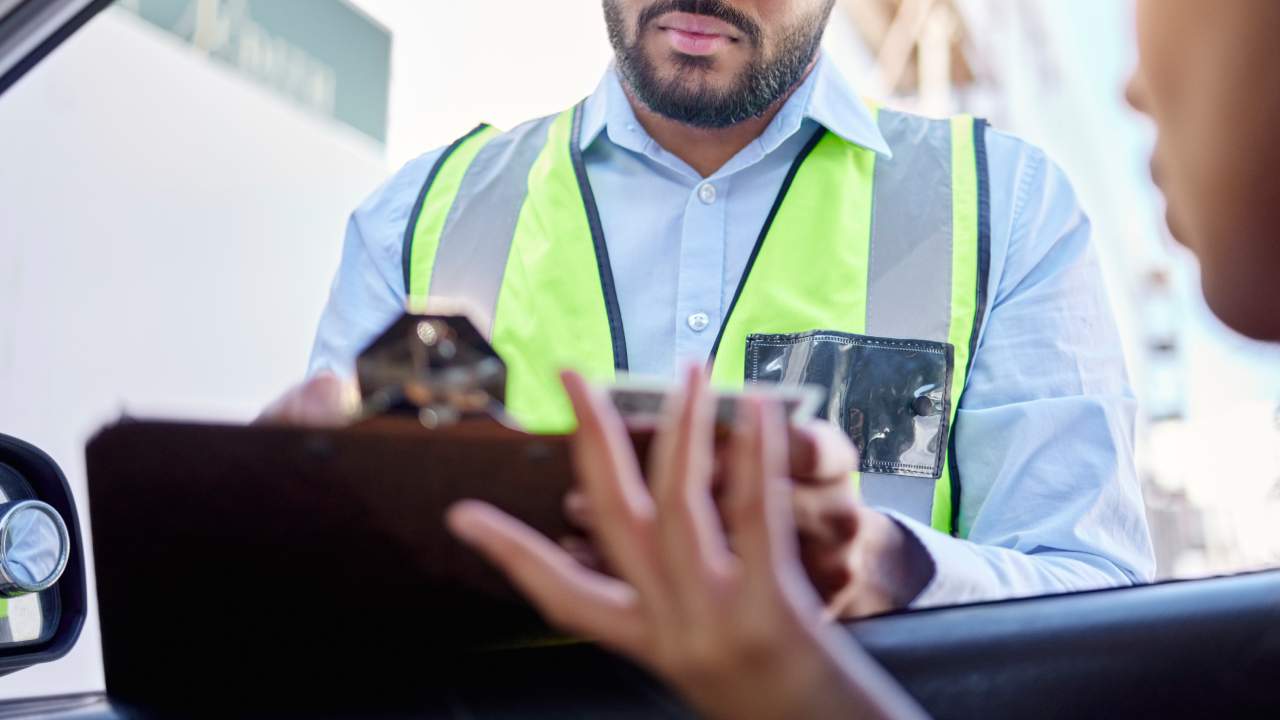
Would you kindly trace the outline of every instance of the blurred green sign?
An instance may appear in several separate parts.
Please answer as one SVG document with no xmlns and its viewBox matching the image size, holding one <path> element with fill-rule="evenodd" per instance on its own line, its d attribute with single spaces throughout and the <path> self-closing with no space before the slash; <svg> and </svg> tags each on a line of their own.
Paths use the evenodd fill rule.
<svg viewBox="0 0 1280 720">
<path fill-rule="evenodd" d="M 117 5 L 132 11 L 149 22 L 177 36 L 292 101 L 351 126 L 379 142 L 385 144 L 389 93 L 391 32 L 342 0 L 118 0 Z"/>
</svg>

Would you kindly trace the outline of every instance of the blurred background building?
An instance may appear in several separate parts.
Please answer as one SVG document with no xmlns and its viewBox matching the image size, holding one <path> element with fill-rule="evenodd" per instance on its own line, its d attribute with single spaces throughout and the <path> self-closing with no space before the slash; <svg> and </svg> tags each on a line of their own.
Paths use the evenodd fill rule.
<svg viewBox="0 0 1280 720">
<path fill-rule="evenodd" d="M 1091 217 L 1124 338 L 1140 407 L 1138 457 L 1161 577 L 1185 577 L 1272 566 L 1280 562 L 1280 365 L 1276 349 L 1239 339 L 1220 327 L 1203 306 L 1193 260 L 1173 246 L 1162 219 L 1163 206 L 1145 168 L 1151 139 L 1149 128 L 1123 105 L 1122 88 L 1135 61 L 1130 2 L 1057 3 L 1044 0 L 841 0 L 831 35 L 832 52 L 868 94 L 926 114 L 969 112 L 989 118 L 994 126 L 1040 144 L 1065 168 Z"/>
<path fill-rule="evenodd" d="M 0 100 L 0 237 L 7 259 L 0 267 L 0 429 L 43 446 L 65 467 L 85 509 L 82 447 L 94 430 L 123 413 L 244 421 L 302 373 L 350 210 L 406 160 L 450 141 L 482 120 L 504 127 L 563 108 L 591 92 L 611 57 L 598 0 L 460 2 L 385 0 L 119 0 Z M 1163 577 L 1219 573 L 1280 563 L 1280 352 L 1226 333 L 1202 306 L 1193 262 L 1165 236 L 1161 202 L 1146 171 L 1151 129 L 1124 106 L 1121 89 L 1135 59 L 1130 2 L 1122 0 L 840 0 L 825 42 L 832 59 L 865 95 L 928 115 L 967 111 L 1044 147 L 1066 169 L 1091 217 L 1142 408 L 1138 455 Z M 71 692 L 103 686 L 95 616 L 68 659 L 0 680 L 0 696 Z"/>
</svg>

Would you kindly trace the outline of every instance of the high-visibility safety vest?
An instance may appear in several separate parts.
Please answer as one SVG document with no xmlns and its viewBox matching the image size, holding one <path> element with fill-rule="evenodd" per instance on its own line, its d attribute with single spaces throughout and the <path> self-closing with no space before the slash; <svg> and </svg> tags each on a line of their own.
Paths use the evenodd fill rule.
<svg viewBox="0 0 1280 720">
<path fill-rule="evenodd" d="M 873 107 L 892 159 L 819 129 L 794 162 L 765 223 L 709 359 L 713 382 L 725 388 L 761 379 L 817 381 L 828 386 L 829 416 L 848 431 L 862 452 L 859 482 L 866 501 L 889 506 L 945 532 L 956 533 L 960 479 L 954 465 L 954 420 L 985 310 L 989 259 L 989 203 L 984 122 L 967 116 L 938 121 Z M 557 372 L 569 366 L 602 383 L 627 369 L 627 347 L 605 238 L 579 145 L 582 104 L 568 111 L 526 123 L 506 133 L 482 125 L 447 148 L 428 175 L 404 234 L 403 271 L 410 306 L 424 306 L 431 297 L 460 298 L 486 314 L 484 332 L 508 366 L 507 408 L 533 432 L 569 431 L 575 422 Z M 825 356 L 817 369 L 806 363 Z"/>
</svg>

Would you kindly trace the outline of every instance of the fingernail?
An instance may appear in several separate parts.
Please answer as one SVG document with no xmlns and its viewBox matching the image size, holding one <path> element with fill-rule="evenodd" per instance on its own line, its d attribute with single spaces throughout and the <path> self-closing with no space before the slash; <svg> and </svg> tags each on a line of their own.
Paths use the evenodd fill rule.
<svg viewBox="0 0 1280 720">
<path fill-rule="evenodd" d="M 459 539 L 469 544 L 473 542 L 476 530 L 473 515 L 476 506 L 471 502 L 463 500 L 453 504 L 446 510 L 445 523 L 450 532 Z"/>
<path fill-rule="evenodd" d="M 565 369 L 560 372 L 559 376 L 566 391 L 571 397 L 581 388 L 581 377 L 574 370 Z"/>
</svg>

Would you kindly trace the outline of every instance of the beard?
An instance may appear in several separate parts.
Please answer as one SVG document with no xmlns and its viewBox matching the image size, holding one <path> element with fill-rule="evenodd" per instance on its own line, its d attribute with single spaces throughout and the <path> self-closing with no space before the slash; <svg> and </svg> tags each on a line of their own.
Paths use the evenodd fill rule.
<svg viewBox="0 0 1280 720">
<path fill-rule="evenodd" d="M 817 12 L 802 18 L 779 34 L 774 48 L 766 49 L 763 32 L 759 25 L 723 0 L 662 0 L 644 9 L 638 17 L 634 37 L 628 37 L 618 0 L 604 0 L 605 18 L 620 77 L 637 99 L 655 113 L 684 124 L 705 129 L 721 129 L 761 116 L 795 87 L 804 76 L 817 54 L 825 27 L 836 0 L 827 0 Z M 714 58 L 672 53 L 675 76 L 665 79 L 643 47 L 644 32 L 652 21 L 669 12 L 686 12 L 713 17 L 737 27 L 751 47 L 751 60 L 727 88 L 714 87 L 699 74 L 713 68 Z"/>
</svg>

